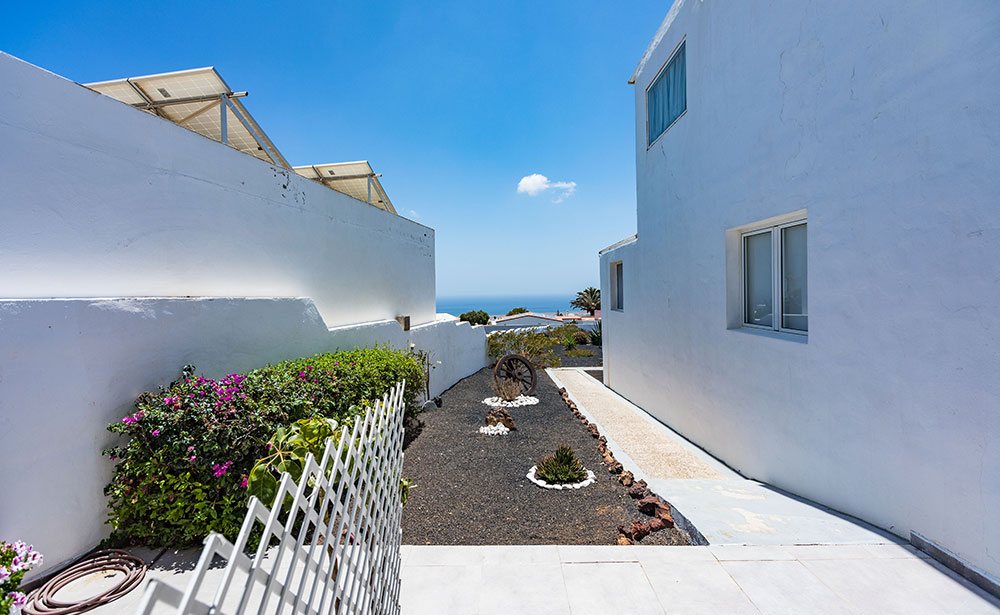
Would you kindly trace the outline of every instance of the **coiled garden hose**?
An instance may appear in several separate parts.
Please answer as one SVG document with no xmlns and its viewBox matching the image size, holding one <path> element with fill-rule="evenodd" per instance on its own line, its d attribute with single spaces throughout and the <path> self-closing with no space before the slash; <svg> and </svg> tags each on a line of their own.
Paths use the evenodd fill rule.
<svg viewBox="0 0 1000 615">
<path fill-rule="evenodd" d="M 145 561 L 122 550 L 106 550 L 94 553 L 91 557 L 66 569 L 29 594 L 27 603 L 22 610 L 25 615 L 72 615 L 85 612 L 118 599 L 133 590 L 143 581 L 147 568 Z M 123 573 L 125 577 L 112 588 L 78 602 L 63 602 L 55 599 L 56 594 L 72 582 L 84 577 L 104 571 L 113 571 Z"/>
</svg>

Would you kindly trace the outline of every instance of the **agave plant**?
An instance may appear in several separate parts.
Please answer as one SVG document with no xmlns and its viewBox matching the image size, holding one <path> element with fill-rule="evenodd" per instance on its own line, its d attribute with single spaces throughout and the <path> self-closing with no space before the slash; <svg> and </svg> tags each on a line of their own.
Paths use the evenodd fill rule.
<svg viewBox="0 0 1000 615">
<path fill-rule="evenodd" d="M 589 332 L 590 343 L 596 346 L 602 346 L 602 326 L 599 321 L 594 328 Z"/>
<path fill-rule="evenodd" d="M 554 454 L 544 457 L 536 463 L 536 476 L 548 483 L 555 484 L 577 483 L 584 480 L 587 476 L 586 471 L 570 446 L 564 445 L 558 447 Z"/>
</svg>

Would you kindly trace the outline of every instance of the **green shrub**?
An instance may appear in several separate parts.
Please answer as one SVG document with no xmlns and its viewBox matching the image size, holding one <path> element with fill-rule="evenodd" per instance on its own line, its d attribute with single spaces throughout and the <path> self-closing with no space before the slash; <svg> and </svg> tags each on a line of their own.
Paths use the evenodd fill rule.
<svg viewBox="0 0 1000 615">
<path fill-rule="evenodd" d="M 590 341 L 590 337 L 587 331 L 581 329 L 574 332 L 573 335 L 574 340 L 577 345 L 587 345 Z"/>
<path fill-rule="evenodd" d="M 515 307 L 509 311 L 506 315 L 511 316 L 528 312 L 528 309 L 525 307 Z"/>
<path fill-rule="evenodd" d="M 233 538 L 246 511 L 248 477 L 256 461 L 268 455 L 266 445 L 278 429 L 311 417 L 329 418 L 349 427 L 366 406 L 381 398 L 398 380 L 407 380 L 404 402 L 411 413 L 425 373 L 416 354 L 381 347 L 350 350 L 289 361 L 214 381 L 191 374 L 157 393 L 142 393 L 135 402 L 135 412 L 108 426 L 109 431 L 131 438 L 126 444 L 103 451 L 118 462 L 110 484 L 104 489 L 109 501 L 112 543 L 142 543 L 152 546 L 183 546 L 195 544 L 212 530 Z"/>
<path fill-rule="evenodd" d="M 565 356 L 576 357 L 592 357 L 596 355 L 596 353 L 590 350 L 577 348 L 565 351 Z"/>
<path fill-rule="evenodd" d="M 548 483 L 553 484 L 576 483 L 582 481 L 586 478 L 586 471 L 570 446 L 562 445 L 553 454 L 539 460 L 536 465 L 536 476 Z"/>
<path fill-rule="evenodd" d="M 556 344 L 562 344 L 568 350 L 573 349 L 579 342 L 578 334 L 583 333 L 585 336 L 585 332 L 572 322 L 563 324 L 551 329 L 549 334 Z"/>
<path fill-rule="evenodd" d="M 247 493 L 266 503 L 273 502 L 278 490 L 281 475 L 286 471 L 295 482 L 299 482 L 306 464 L 306 457 L 311 453 L 318 463 L 322 460 L 326 447 L 327 440 L 332 438 L 335 446 L 339 445 L 342 434 L 335 420 L 316 417 L 299 420 L 287 427 L 279 427 L 267 444 L 268 454 L 257 461 L 249 473 Z M 400 480 L 401 502 L 405 506 L 408 496 L 409 489 L 414 486 L 411 479 L 404 477 Z"/>
<path fill-rule="evenodd" d="M 473 325 L 484 325 L 488 324 L 490 317 L 484 310 L 473 310 L 460 315 L 460 321 L 466 321 Z"/>
<path fill-rule="evenodd" d="M 594 329 L 589 332 L 590 344 L 597 346 L 602 346 L 602 326 L 600 322 L 595 325 Z"/>
<path fill-rule="evenodd" d="M 511 330 L 496 332 L 488 336 L 488 353 L 492 358 L 497 359 L 509 354 L 518 354 L 524 356 L 536 367 L 557 367 L 562 363 L 551 349 L 556 343 L 547 332 L 540 332 Z"/>
</svg>

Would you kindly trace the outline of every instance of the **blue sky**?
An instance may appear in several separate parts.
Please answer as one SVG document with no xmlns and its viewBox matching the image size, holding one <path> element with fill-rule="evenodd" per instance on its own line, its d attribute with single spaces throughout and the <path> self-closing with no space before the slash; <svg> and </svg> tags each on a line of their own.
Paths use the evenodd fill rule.
<svg viewBox="0 0 1000 615">
<path fill-rule="evenodd" d="M 16 3 L 6 6 L 0 26 L 0 49 L 75 81 L 86 82 L 214 65 L 233 89 L 250 91 L 245 104 L 292 165 L 369 159 L 399 213 L 436 229 L 438 296 L 480 296 L 569 293 L 598 283 L 598 250 L 635 232 L 634 93 L 627 80 L 671 2 L 467 2 L 239 3 Z"/>
</svg>

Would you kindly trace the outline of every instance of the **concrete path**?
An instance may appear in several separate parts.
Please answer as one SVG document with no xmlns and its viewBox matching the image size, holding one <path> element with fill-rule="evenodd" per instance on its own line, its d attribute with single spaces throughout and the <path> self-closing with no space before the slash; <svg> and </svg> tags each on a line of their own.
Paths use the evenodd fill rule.
<svg viewBox="0 0 1000 615">
<path fill-rule="evenodd" d="M 751 614 L 958 615 L 997 614 L 1000 603 L 908 546 L 882 544 L 831 546 L 719 546 L 697 547 L 627 546 L 404 546 L 402 576 L 402 615 L 569 615 Z"/>
<path fill-rule="evenodd" d="M 638 478 L 645 479 L 652 491 L 666 500 L 692 525 L 709 544 L 789 545 L 794 544 L 889 544 L 901 541 L 857 519 L 741 476 L 579 368 L 546 369 L 557 386 L 565 388 L 582 413 L 601 430 L 616 458 Z"/>
</svg>

